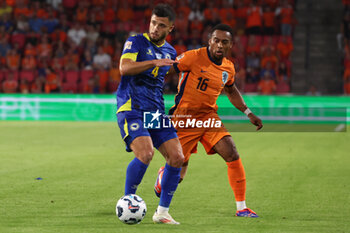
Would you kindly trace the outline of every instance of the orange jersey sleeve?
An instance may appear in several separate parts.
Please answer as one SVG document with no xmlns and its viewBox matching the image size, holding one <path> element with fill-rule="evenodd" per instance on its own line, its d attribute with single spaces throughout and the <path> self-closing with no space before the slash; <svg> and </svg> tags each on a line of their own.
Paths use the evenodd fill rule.
<svg viewBox="0 0 350 233">
<path fill-rule="evenodd" d="M 193 59 L 195 59 L 197 50 L 190 50 L 188 51 L 183 53 L 176 58 L 176 59 L 179 63 L 178 62 L 177 68 L 180 70 L 178 71 L 184 72 L 191 71 L 192 63 L 193 63 Z"/>
<path fill-rule="evenodd" d="M 210 57 L 206 47 L 195 50 L 191 50 L 184 53 L 177 57 L 178 64 L 177 65 L 177 71 L 180 71 L 179 77 L 178 92 L 177 96 L 175 98 L 175 105 L 171 112 L 173 112 L 177 109 L 183 114 L 189 114 L 189 110 L 193 116 L 193 114 L 206 113 L 217 110 L 216 100 L 221 93 L 226 84 L 228 86 L 233 85 L 234 81 L 235 70 L 232 62 L 225 58 L 223 60 L 221 64 L 216 64 Z"/>
</svg>

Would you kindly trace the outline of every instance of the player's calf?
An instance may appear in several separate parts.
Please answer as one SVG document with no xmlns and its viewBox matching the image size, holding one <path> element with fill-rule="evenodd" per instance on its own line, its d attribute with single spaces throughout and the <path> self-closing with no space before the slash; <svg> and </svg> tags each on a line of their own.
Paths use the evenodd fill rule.
<svg viewBox="0 0 350 233">
<path fill-rule="evenodd" d="M 163 166 L 159 168 L 157 177 L 156 181 L 154 185 L 154 191 L 157 197 L 160 197 L 161 193 L 161 182 L 163 177 L 164 171 L 164 166 Z M 183 179 L 181 176 L 178 183 L 181 183 Z M 185 168 L 187 168 L 187 165 L 186 167 L 182 167 L 182 171 Z M 181 175 L 182 177 L 182 174 Z"/>
</svg>

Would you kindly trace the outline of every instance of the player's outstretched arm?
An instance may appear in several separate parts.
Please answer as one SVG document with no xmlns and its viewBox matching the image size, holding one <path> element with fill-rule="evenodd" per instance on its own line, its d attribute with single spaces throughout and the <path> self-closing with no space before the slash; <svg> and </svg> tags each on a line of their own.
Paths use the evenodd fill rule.
<svg viewBox="0 0 350 233">
<path fill-rule="evenodd" d="M 225 86 L 225 92 L 227 95 L 231 103 L 238 109 L 242 112 L 247 114 L 248 118 L 249 116 L 250 121 L 253 125 L 257 126 L 256 130 L 260 130 L 263 126 L 261 119 L 251 112 L 244 101 L 242 96 L 236 86 L 234 84 L 231 86 Z M 248 110 L 250 112 L 246 113 L 246 111 Z"/>
<path fill-rule="evenodd" d="M 139 62 L 133 61 L 132 59 L 124 58 L 125 59 L 121 59 L 119 68 L 120 70 L 121 75 L 125 76 L 136 75 L 145 71 L 153 67 L 171 66 L 175 63 L 177 63 L 178 62 L 170 59 L 166 59 L 150 60 Z"/>
</svg>

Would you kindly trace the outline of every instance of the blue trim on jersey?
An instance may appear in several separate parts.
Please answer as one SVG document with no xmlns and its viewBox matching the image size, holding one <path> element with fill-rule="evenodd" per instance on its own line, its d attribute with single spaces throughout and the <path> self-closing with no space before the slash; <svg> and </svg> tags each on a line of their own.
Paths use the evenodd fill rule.
<svg viewBox="0 0 350 233">
<path fill-rule="evenodd" d="M 169 115 L 173 115 L 173 114 L 180 102 L 183 95 L 187 80 L 188 77 L 190 72 L 187 72 L 187 74 L 185 78 L 180 87 L 180 89 L 178 93 L 175 98 L 175 106 L 170 109 L 169 111 Z"/>
<path fill-rule="evenodd" d="M 178 67 L 178 63 L 174 63 L 173 65 L 174 69 L 176 72 L 176 73 L 180 73 L 181 72 Z"/>
</svg>

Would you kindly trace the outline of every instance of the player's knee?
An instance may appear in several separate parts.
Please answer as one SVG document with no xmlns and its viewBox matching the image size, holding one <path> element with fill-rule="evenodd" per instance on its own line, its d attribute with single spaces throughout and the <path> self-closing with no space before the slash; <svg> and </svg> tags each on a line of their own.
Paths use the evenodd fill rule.
<svg viewBox="0 0 350 233">
<path fill-rule="evenodd" d="M 154 154 L 154 149 L 152 148 L 148 148 L 150 149 L 147 149 L 139 153 L 138 154 L 137 156 L 143 163 L 148 164 L 150 163 L 152 159 Z"/>
<path fill-rule="evenodd" d="M 235 146 L 233 145 L 228 151 L 227 155 L 225 159 L 226 162 L 231 162 L 239 159 L 239 155 L 237 150 Z"/>
<path fill-rule="evenodd" d="M 178 168 L 182 167 L 182 166 L 184 162 L 184 155 L 181 153 L 176 156 L 175 164 L 176 162 L 175 167 L 180 167 Z"/>
<path fill-rule="evenodd" d="M 181 153 L 174 153 L 169 156 L 169 164 L 170 166 L 179 168 L 182 167 L 182 166 L 184 162 L 184 155 Z"/>
<path fill-rule="evenodd" d="M 148 163 L 152 160 L 154 153 L 153 147 L 152 149 L 148 150 L 145 152 L 144 153 L 144 157 L 148 162 Z"/>
</svg>

